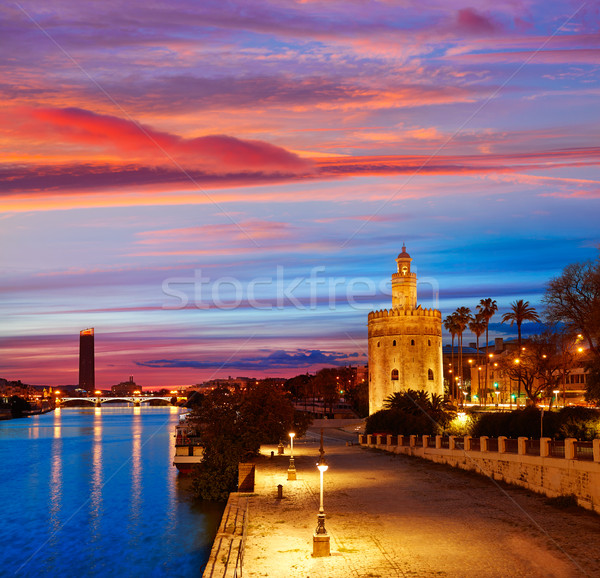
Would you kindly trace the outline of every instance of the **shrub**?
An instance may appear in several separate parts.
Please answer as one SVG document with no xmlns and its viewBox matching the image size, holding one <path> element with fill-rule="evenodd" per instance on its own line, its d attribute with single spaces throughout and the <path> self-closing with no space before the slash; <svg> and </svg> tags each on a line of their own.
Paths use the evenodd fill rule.
<svg viewBox="0 0 600 578">
<path fill-rule="evenodd" d="M 469 413 L 465 414 L 460 414 L 447 424 L 443 433 L 446 435 L 451 435 L 461 437 L 468 435 L 472 436 L 477 422 L 479 419 L 480 415 L 475 413 Z"/>
<path fill-rule="evenodd" d="M 396 435 L 434 435 L 438 432 L 437 424 L 426 414 L 415 415 L 398 409 L 387 409 L 378 411 L 367 418 L 365 428 L 365 434 L 382 433 Z"/>
<path fill-rule="evenodd" d="M 585 441 L 590 441 L 597 437 L 600 437 L 600 412 L 591 408 L 577 407 L 568 407 L 560 410 L 558 414 L 559 418 L 558 435 L 562 438 L 570 437 Z"/>
</svg>

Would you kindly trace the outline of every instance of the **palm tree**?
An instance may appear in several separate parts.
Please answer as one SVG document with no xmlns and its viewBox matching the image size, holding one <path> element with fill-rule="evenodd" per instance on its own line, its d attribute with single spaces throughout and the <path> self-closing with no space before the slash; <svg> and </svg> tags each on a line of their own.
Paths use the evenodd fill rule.
<svg viewBox="0 0 600 578">
<path fill-rule="evenodd" d="M 488 368 L 489 362 L 489 322 L 498 309 L 496 301 L 490 298 L 481 299 L 479 304 L 477 306 L 478 313 L 485 322 L 486 346 L 486 364 L 484 390 L 484 403 L 487 403 Z"/>
<path fill-rule="evenodd" d="M 452 375 L 449 375 L 449 394 L 452 399 L 454 395 L 454 382 L 455 384 L 454 375 L 454 340 L 456 336 L 457 332 L 457 325 L 454 313 L 447 316 L 444 321 L 444 326 L 446 330 L 450 332 L 452 338 L 451 357 Z"/>
<path fill-rule="evenodd" d="M 462 357 L 463 351 L 463 333 L 467 327 L 472 318 L 471 313 L 469 308 L 463 306 L 458 308 L 454 313 L 454 315 L 456 322 L 459 341 L 459 382 L 462 387 L 463 384 L 463 361 Z"/>
<path fill-rule="evenodd" d="M 485 322 L 481 315 L 478 312 L 472 319 L 469 323 L 469 329 L 476 337 L 476 342 L 477 356 L 476 361 L 478 369 L 480 364 L 479 341 L 481 335 L 485 332 L 486 326 Z M 479 390 L 480 384 L 479 379 L 480 373 L 479 368 L 477 372 L 478 378 L 478 395 L 482 395 Z M 471 378 L 472 381 L 472 375 Z"/>
<path fill-rule="evenodd" d="M 521 355 L 522 347 L 522 339 L 521 326 L 524 321 L 539 322 L 541 321 L 535 309 L 529 305 L 529 302 L 520 299 L 510 304 L 511 309 L 509 312 L 504 314 L 502 318 L 502 323 L 510 322 L 511 328 L 516 322 L 518 334 L 518 355 Z M 521 381 L 520 366 L 519 364 L 518 383 L 518 392 L 517 405 L 521 392 Z"/>
</svg>

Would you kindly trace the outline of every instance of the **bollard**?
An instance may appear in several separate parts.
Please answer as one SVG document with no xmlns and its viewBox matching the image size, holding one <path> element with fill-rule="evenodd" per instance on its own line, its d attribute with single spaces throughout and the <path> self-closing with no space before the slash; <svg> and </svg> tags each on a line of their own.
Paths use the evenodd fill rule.
<svg viewBox="0 0 600 578">
<path fill-rule="evenodd" d="M 277 497 L 278 499 L 282 499 L 283 497 L 283 488 L 282 484 L 279 484 L 277 487 L 278 494 Z"/>
<path fill-rule="evenodd" d="M 275 457 L 274 456 L 274 451 L 271 451 L 271 458 Z"/>
</svg>

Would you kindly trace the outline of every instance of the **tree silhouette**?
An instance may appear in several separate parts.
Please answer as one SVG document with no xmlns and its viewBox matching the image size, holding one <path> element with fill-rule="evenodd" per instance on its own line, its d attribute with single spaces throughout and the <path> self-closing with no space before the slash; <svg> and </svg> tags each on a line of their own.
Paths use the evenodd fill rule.
<svg viewBox="0 0 600 578">
<path fill-rule="evenodd" d="M 479 384 L 480 386 L 479 378 L 480 372 L 479 368 L 480 364 L 480 357 L 479 340 L 481 336 L 485 331 L 486 325 L 484 320 L 478 312 L 471 320 L 469 323 L 469 329 L 476 337 L 476 342 L 477 356 L 476 360 L 478 368 L 477 374 L 478 376 L 478 395 L 481 395 L 479 391 Z M 472 374 L 471 376 L 471 382 L 472 380 Z"/>
<path fill-rule="evenodd" d="M 454 313 L 459 341 L 459 381 L 462 388 L 464 386 L 463 373 L 463 334 L 472 318 L 471 313 L 469 308 L 461 306 Z"/>
<path fill-rule="evenodd" d="M 450 332 L 451 336 L 451 359 L 452 375 L 449 371 L 449 394 L 452 399 L 454 396 L 454 388 L 455 384 L 454 373 L 455 368 L 454 361 L 454 341 L 458 331 L 458 325 L 454 313 L 447 316 L 444 321 L 444 326 L 446 330 Z"/>
<path fill-rule="evenodd" d="M 596 358 L 600 359 L 600 256 L 594 261 L 570 264 L 566 267 L 560 276 L 551 280 L 548 284 L 543 301 L 546 305 L 546 316 L 551 323 L 563 323 L 570 332 L 582 334 L 588 343 L 590 350 Z"/>
<path fill-rule="evenodd" d="M 488 371 L 489 359 L 489 322 L 498 309 L 496 301 L 491 298 L 487 298 L 485 299 L 481 299 L 479 304 L 477 306 L 478 313 L 485 323 L 486 345 L 486 358 L 484 392 L 484 404 L 487 404 Z"/>
<path fill-rule="evenodd" d="M 536 322 L 540 322 L 540 319 L 535 309 L 529 305 L 529 302 L 520 299 L 511 303 L 511 310 L 503 315 L 501 323 L 505 323 L 509 322 L 511 327 L 516 323 L 518 335 L 518 351 L 522 352 L 522 339 L 521 326 L 523 322 L 527 321 Z M 518 380 L 518 399 L 520 399 L 521 393 L 521 379 L 519 375 Z"/>
</svg>

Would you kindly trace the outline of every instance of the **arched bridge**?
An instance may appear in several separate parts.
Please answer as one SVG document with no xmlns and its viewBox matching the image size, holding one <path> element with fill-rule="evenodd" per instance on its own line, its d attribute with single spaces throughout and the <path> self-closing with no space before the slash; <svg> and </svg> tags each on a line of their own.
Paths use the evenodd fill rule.
<svg viewBox="0 0 600 578">
<path fill-rule="evenodd" d="M 107 402 L 126 402 L 138 405 L 155 400 L 162 400 L 170 403 L 173 396 L 166 397 L 150 396 L 127 396 L 109 397 L 101 396 L 79 397 L 62 397 L 56 401 L 62 405 L 70 401 L 87 402 L 96 406 L 100 405 Z"/>
</svg>

